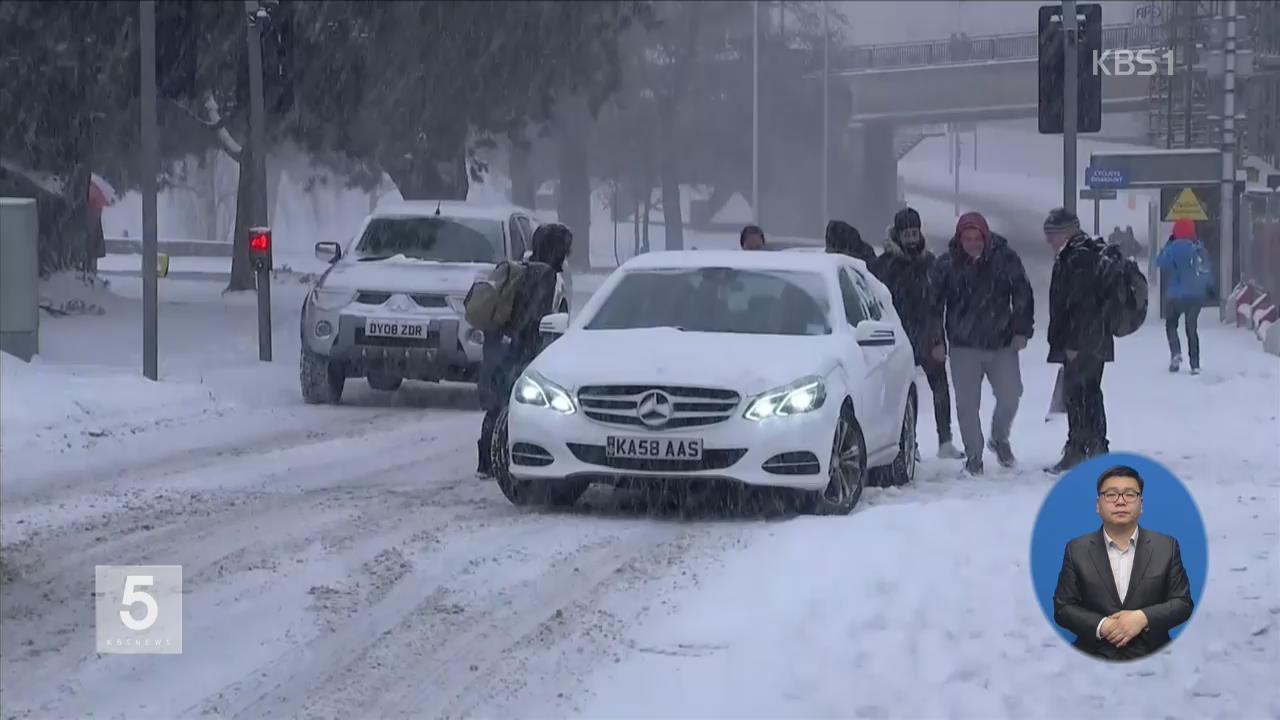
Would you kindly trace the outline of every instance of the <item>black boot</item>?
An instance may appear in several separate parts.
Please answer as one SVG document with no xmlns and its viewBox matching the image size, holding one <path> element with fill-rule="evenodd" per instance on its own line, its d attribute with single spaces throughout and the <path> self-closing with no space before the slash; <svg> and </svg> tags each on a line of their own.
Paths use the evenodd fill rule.
<svg viewBox="0 0 1280 720">
<path fill-rule="evenodd" d="M 489 444 L 480 439 L 477 443 L 478 460 L 476 474 L 478 478 L 486 479 L 492 477 L 491 454 Z"/>
<path fill-rule="evenodd" d="M 1060 460 L 1053 465 L 1045 468 L 1045 471 L 1051 474 L 1060 474 L 1069 470 L 1082 462 L 1088 458 L 1087 452 L 1072 443 L 1068 443 L 1064 448 L 1063 454 Z"/>
<path fill-rule="evenodd" d="M 969 475 L 978 476 L 982 475 L 984 471 L 983 462 L 981 455 L 967 458 L 965 464 L 965 470 Z"/>
<path fill-rule="evenodd" d="M 1000 465 L 1005 468 L 1012 468 L 1016 463 L 1016 458 L 1013 453 L 1011 446 L 1008 440 L 1000 441 L 993 439 L 988 442 L 988 448 L 996 454 Z"/>
</svg>

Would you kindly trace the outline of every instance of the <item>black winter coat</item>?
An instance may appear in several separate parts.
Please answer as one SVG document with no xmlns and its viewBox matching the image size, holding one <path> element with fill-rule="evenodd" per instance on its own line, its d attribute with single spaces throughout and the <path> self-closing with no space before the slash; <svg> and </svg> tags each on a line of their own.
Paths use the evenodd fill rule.
<svg viewBox="0 0 1280 720">
<path fill-rule="evenodd" d="M 478 391 L 481 404 L 487 409 L 505 406 L 515 380 L 528 364 L 537 354 L 541 345 L 540 326 L 542 317 L 552 312 L 557 274 L 550 265 L 538 262 L 526 262 L 526 270 L 514 297 L 512 316 L 507 326 L 494 337 L 486 337 L 478 378 Z"/>
<path fill-rule="evenodd" d="M 835 220 L 829 222 L 825 235 L 827 252 L 843 254 L 862 260 L 869 264 L 875 259 L 876 255 L 874 248 L 862 238 L 856 228 L 843 221 Z"/>
<path fill-rule="evenodd" d="M 1101 277 L 1102 251 L 1106 245 L 1101 238 L 1092 238 L 1082 232 L 1071 238 L 1058 255 L 1053 266 L 1050 289 L 1050 318 L 1048 330 L 1049 353 L 1048 362 L 1063 363 L 1067 360 L 1065 351 L 1071 349 L 1108 362 L 1114 360 L 1114 340 L 1105 323 L 1104 306 L 1106 296 Z"/>
<path fill-rule="evenodd" d="M 933 312 L 934 304 L 930 273 L 935 263 L 935 256 L 927 250 L 923 250 L 917 255 L 908 255 L 898 243 L 891 240 L 886 242 L 883 252 L 869 263 L 869 270 L 890 289 L 895 308 L 912 345 L 917 366 L 928 362 L 931 348 L 943 342 L 942 326 Z"/>
<path fill-rule="evenodd" d="M 1030 340 L 1034 331 L 1034 295 L 1020 258 L 1003 237 L 992 232 L 983 254 L 976 261 L 964 251 L 957 236 L 953 236 L 946 251 L 934 264 L 931 276 L 935 321 L 943 323 L 948 344 L 952 346 L 989 350 L 1003 349 L 1011 344 L 1013 336 L 1020 335 Z"/>
</svg>

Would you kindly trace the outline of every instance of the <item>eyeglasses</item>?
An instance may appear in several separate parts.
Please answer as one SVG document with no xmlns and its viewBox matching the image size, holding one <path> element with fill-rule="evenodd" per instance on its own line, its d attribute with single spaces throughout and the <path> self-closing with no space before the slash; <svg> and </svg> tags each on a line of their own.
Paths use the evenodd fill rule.
<svg viewBox="0 0 1280 720">
<path fill-rule="evenodd" d="M 1099 495 L 1108 502 L 1113 504 L 1117 502 L 1119 498 L 1123 497 L 1128 504 L 1134 502 L 1141 497 L 1141 493 L 1133 490 L 1128 490 L 1121 492 L 1114 490 L 1109 490 Z"/>
</svg>

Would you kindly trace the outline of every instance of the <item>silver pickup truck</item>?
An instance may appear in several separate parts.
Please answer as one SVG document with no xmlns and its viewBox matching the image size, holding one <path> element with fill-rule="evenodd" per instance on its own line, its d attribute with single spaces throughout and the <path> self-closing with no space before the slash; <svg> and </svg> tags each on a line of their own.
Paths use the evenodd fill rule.
<svg viewBox="0 0 1280 720">
<path fill-rule="evenodd" d="M 384 391 L 398 390 L 403 380 L 475 382 L 481 355 L 484 334 L 465 323 L 462 301 L 474 281 L 489 274 L 499 261 L 526 259 L 537 223 L 531 211 L 513 206 L 487 206 L 458 202 L 412 201 L 381 209 L 366 218 L 357 236 L 345 248 L 333 242 L 316 243 L 316 257 L 332 264 L 313 285 L 301 311 L 300 386 L 306 403 L 339 403 L 347 379 L 365 377 L 372 388 Z M 558 280 L 553 308 L 558 312 L 568 312 L 568 294 L 563 273 Z"/>
</svg>

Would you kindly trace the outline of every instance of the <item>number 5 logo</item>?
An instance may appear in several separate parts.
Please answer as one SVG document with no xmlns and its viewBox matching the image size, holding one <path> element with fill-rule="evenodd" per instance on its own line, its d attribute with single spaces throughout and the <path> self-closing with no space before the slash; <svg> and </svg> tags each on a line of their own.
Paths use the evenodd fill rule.
<svg viewBox="0 0 1280 720">
<path fill-rule="evenodd" d="M 130 575 L 126 577 L 122 601 L 122 605 L 127 607 L 142 603 L 145 608 L 145 615 L 139 620 L 134 618 L 130 610 L 119 610 L 119 616 L 122 623 L 131 630 L 140 631 L 148 629 L 158 620 L 159 608 L 154 596 L 136 588 L 155 586 L 154 577 L 150 575 Z"/>
</svg>

